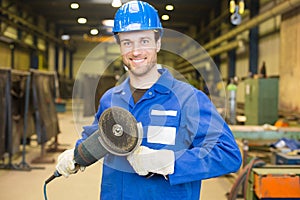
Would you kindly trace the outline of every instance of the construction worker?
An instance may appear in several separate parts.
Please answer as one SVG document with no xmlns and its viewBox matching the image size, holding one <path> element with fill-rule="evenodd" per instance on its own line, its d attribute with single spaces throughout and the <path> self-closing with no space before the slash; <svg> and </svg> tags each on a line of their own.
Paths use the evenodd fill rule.
<svg viewBox="0 0 300 200">
<path fill-rule="evenodd" d="M 77 146 L 97 129 L 100 115 L 107 109 L 113 106 L 125 108 L 143 125 L 143 138 L 141 146 L 129 156 L 117 156 L 109 153 L 104 157 L 100 200 L 123 199 L 195 199 L 199 199 L 202 180 L 227 174 L 239 170 L 241 163 L 241 155 L 232 133 L 207 96 L 202 92 L 190 85 L 175 79 L 166 68 L 158 69 L 157 64 L 157 54 L 160 50 L 163 30 L 157 11 L 154 7 L 143 1 L 130 1 L 119 8 L 115 15 L 113 32 L 121 51 L 123 63 L 128 69 L 129 77 L 119 85 L 108 90 L 101 98 L 94 122 L 91 126 L 85 127 L 82 133 L 82 138 L 77 141 Z M 59 156 L 57 167 L 58 172 L 67 177 L 77 171 L 73 161 L 74 152 L 72 149 L 64 152 Z"/>
</svg>

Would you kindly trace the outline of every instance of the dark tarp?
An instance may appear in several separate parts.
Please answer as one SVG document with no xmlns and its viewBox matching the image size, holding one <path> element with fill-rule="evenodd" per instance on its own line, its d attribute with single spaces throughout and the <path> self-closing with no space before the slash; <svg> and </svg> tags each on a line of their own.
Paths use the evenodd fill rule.
<svg viewBox="0 0 300 200">
<path fill-rule="evenodd" d="M 7 104 L 6 100 L 8 92 L 7 91 L 7 86 L 9 86 L 9 78 L 8 78 L 10 71 L 8 70 L 0 69 L 0 111 L 1 109 L 0 116 L 0 158 L 2 158 L 6 150 L 5 145 L 6 137 L 6 133 L 7 115 Z"/>
<path fill-rule="evenodd" d="M 59 87 L 60 97 L 63 99 L 71 99 L 72 97 L 73 90 L 74 80 L 65 78 L 59 78 Z"/>
<path fill-rule="evenodd" d="M 84 74 L 82 83 L 82 87 L 83 101 L 83 116 L 93 116 L 95 113 L 95 91 L 95 86 L 98 84 L 99 76 L 100 75 Z"/>
<path fill-rule="evenodd" d="M 55 106 L 55 96 L 54 98 L 55 91 L 55 87 L 54 83 L 55 75 L 54 73 L 48 73 L 44 72 L 32 71 L 32 83 L 33 101 L 35 113 L 36 131 L 37 131 L 38 141 L 39 144 L 43 144 L 50 140 L 51 138 L 56 136 L 59 132 L 58 118 Z"/>
<path fill-rule="evenodd" d="M 84 102 L 83 116 L 93 116 L 97 110 L 99 105 L 99 101 L 102 96 L 108 89 L 112 88 L 116 84 L 116 80 L 114 76 L 103 76 L 87 74 L 84 74 L 83 78 L 82 87 Z M 97 86 L 96 88 L 95 90 L 95 86 Z"/>
<path fill-rule="evenodd" d="M 26 88 L 27 86 L 26 85 L 29 74 L 28 72 L 24 72 L 15 70 L 13 70 L 11 74 L 11 90 L 12 112 L 12 152 L 10 153 L 14 154 L 18 152 L 19 150 L 19 146 L 22 140 L 24 133 L 24 123 L 25 105 L 25 101 L 26 93 L 29 92 L 30 94 L 30 88 Z M 32 106 L 32 102 L 28 104 L 29 105 L 28 109 L 27 120 L 26 139 L 31 137 L 35 132 L 34 121 L 34 111 Z M 32 97 L 30 100 L 32 101 Z"/>
</svg>

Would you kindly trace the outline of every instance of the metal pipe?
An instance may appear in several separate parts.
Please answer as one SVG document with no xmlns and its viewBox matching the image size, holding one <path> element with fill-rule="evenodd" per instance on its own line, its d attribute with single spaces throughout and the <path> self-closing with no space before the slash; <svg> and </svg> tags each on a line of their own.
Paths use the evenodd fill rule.
<svg viewBox="0 0 300 200">
<path fill-rule="evenodd" d="M 53 41 L 59 44 L 63 45 L 63 42 L 54 36 L 44 31 L 43 31 L 38 27 L 28 22 L 24 19 L 20 17 L 0 6 L 0 10 L 3 14 L 7 14 L 8 15 L 15 20 L 20 23 L 29 28 L 37 33 L 38 33 L 47 38 L 48 38 Z"/>
<path fill-rule="evenodd" d="M 218 48 L 210 50 L 208 53 L 203 54 L 203 50 L 202 49 L 202 53 L 200 56 L 190 60 L 187 60 L 190 62 L 188 63 L 187 63 L 186 62 L 181 65 L 177 68 L 175 69 L 177 70 L 181 73 L 187 73 L 195 70 L 195 66 L 191 66 L 186 68 L 183 68 L 184 66 L 191 65 L 189 63 L 197 63 L 198 63 L 203 60 L 207 58 L 209 58 L 219 54 L 223 52 L 225 52 L 239 47 L 243 45 L 243 41 L 239 40 L 237 40 L 229 43 Z"/>
<path fill-rule="evenodd" d="M 286 0 L 274 7 L 268 11 L 259 15 L 244 23 L 234 29 L 212 41 L 202 46 L 206 49 L 212 48 L 213 47 L 218 44 L 231 38 L 246 30 L 248 30 L 269 19 L 276 16 L 289 11 L 294 8 L 300 5 L 300 0 Z"/>
<path fill-rule="evenodd" d="M 269 19 L 276 16 L 287 12 L 296 7 L 300 5 L 300 0 L 286 0 L 281 3 L 270 9 L 270 10 L 263 13 L 238 26 L 234 29 L 223 35 L 210 42 L 209 42 L 202 47 L 205 49 L 209 49 L 221 43 L 222 42 L 232 38 L 233 37 L 243 32 L 244 31 L 248 30 Z M 189 56 L 193 57 L 203 51 L 201 48 L 200 50 L 196 51 Z M 187 65 L 186 64 L 185 62 L 178 64 L 178 69 L 183 67 Z"/>
</svg>

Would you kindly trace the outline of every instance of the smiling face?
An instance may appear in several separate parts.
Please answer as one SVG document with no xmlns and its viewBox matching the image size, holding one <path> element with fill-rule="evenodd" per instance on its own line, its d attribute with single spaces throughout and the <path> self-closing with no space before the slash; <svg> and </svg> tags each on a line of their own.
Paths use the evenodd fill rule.
<svg viewBox="0 0 300 200">
<path fill-rule="evenodd" d="M 141 31 L 127 32 L 119 33 L 120 46 L 123 62 L 128 68 L 130 72 L 133 76 L 140 77 L 147 76 L 152 74 L 157 73 L 156 65 L 157 63 L 157 52 L 159 52 L 161 44 L 161 39 L 155 40 L 155 35 L 154 31 L 150 30 L 148 31 Z"/>
</svg>

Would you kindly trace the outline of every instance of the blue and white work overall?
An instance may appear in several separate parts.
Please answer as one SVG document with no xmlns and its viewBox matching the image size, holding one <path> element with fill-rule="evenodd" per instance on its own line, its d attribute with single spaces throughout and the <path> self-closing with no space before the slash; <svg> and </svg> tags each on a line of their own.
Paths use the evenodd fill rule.
<svg viewBox="0 0 300 200">
<path fill-rule="evenodd" d="M 143 96 L 137 103 L 134 103 L 128 78 L 121 84 L 107 91 L 100 100 L 99 108 L 96 114 L 93 125 L 84 127 L 81 139 L 77 141 L 77 145 L 83 141 L 98 128 L 98 120 L 103 111 L 110 107 L 115 106 L 121 107 L 127 109 L 136 118 L 137 122 L 141 122 L 143 127 L 143 135 L 142 145 L 154 149 L 166 149 L 173 150 L 175 154 L 175 166 L 174 173 L 168 176 L 168 179 L 161 175 L 157 175 L 147 178 L 143 176 L 139 176 L 133 169 L 125 157 L 117 156 L 111 154 L 107 154 L 104 159 L 100 199 L 105 200 L 138 199 L 179 199 L 198 200 L 200 195 L 201 180 L 219 176 L 233 172 L 239 169 L 241 162 L 241 155 L 232 133 L 209 99 L 206 95 L 189 84 L 176 80 L 167 69 L 159 69 L 161 75 L 159 79 Z"/>
</svg>

